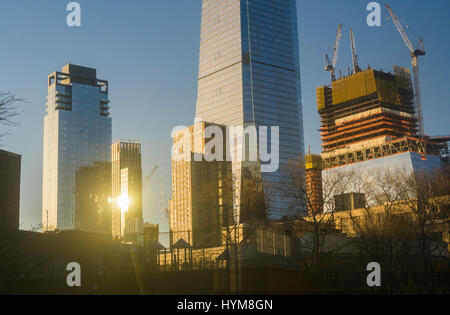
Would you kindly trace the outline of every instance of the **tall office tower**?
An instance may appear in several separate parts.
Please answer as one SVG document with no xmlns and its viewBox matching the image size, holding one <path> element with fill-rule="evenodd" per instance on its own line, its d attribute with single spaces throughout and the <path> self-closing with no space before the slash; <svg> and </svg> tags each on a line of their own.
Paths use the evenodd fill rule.
<svg viewBox="0 0 450 315">
<path fill-rule="evenodd" d="M 297 214 L 306 209 L 296 206 L 283 194 L 282 189 L 289 185 L 290 177 L 288 173 L 289 164 L 304 158 L 303 124 L 300 79 L 299 52 L 296 0 L 203 0 L 197 107 L 197 117 L 208 122 L 234 126 L 269 126 L 279 126 L 279 141 L 272 144 L 279 145 L 280 166 L 276 172 L 262 173 L 261 177 L 268 208 L 267 213 L 270 220 Z M 240 204 L 245 194 L 241 182 L 244 172 L 242 162 L 234 161 L 233 166 L 234 209 L 240 222 L 247 216 L 241 212 Z M 266 145 L 270 151 L 271 144 L 270 135 Z"/>
<path fill-rule="evenodd" d="M 10 231 L 15 231 L 19 229 L 20 189 L 21 161 L 21 155 L 1 150 L 0 151 L 0 228 L 1 232 Z"/>
<path fill-rule="evenodd" d="M 323 212 L 323 198 L 322 175 L 322 159 L 320 155 L 311 154 L 309 151 L 305 158 L 306 188 L 307 197 L 308 203 L 308 214 L 315 214 Z"/>
<path fill-rule="evenodd" d="M 171 236 L 171 245 L 175 244 L 182 239 L 195 248 L 207 248 L 222 245 L 222 228 L 234 224 L 232 213 L 233 206 L 231 161 L 215 161 L 209 162 L 202 157 L 205 152 L 206 145 L 213 137 L 209 137 L 204 131 L 213 124 L 198 122 L 193 126 L 183 129 L 174 134 L 172 162 L 172 198 L 169 202 L 169 216 Z M 224 136 L 227 129 L 223 126 L 213 125 L 220 128 Z M 219 147 L 214 147 L 215 153 L 221 151 Z M 195 158 L 195 154 L 202 154 L 199 158 Z M 224 153 L 226 144 L 222 142 Z"/>
<path fill-rule="evenodd" d="M 134 242 L 139 242 L 143 241 L 143 225 L 142 202 L 142 179 L 141 156 L 141 144 L 133 141 L 128 141 L 124 142 L 120 141 L 112 144 L 112 197 L 113 203 L 112 210 L 112 232 L 114 237 L 127 241 Z"/>
<path fill-rule="evenodd" d="M 43 179 L 42 216 L 43 230 L 66 230 L 70 229 L 97 230 L 102 226 L 100 232 L 109 232 L 111 227 L 91 220 L 106 222 L 109 215 L 110 209 L 107 199 L 110 195 L 108 188 L 110 176 L 109 166 L 111 159 L 111 135 L 112 123 L 109 115 L 108 82 L 97 78 L 96 69 L 69 64 L 62 68 L 62 72 L 55 72 L 48 77 L 48 92 L 44 122 Z M 97 182 L 102 188 L 91 184 L 92 192 L 80 182 L 89 177 L 86 172 L 89 168 L 98 174 Z"/>
</svg>

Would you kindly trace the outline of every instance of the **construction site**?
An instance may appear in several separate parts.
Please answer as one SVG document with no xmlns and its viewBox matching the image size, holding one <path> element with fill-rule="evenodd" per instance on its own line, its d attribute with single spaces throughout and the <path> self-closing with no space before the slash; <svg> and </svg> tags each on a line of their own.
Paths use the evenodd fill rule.
<svg viewBox="0 0 450 315">
<path fill-rule="evenodd" d="M 407 47 L 412 61 L 413 79 L 409 69 L 393 65 L 393 72 L 386 72 L 369 67 L 364 70 L 359 67 L 353 30 L 349 31 L 352 54 L 353 70 L 348 72 L 348 76 L 343 76 L 341 71 L 338 78 L 336 74 L 336 66 L 342 34 L 342 25 L 338 26 L 332 59 L 325 55 L 325 70 L 331 73 L 331 85 L 320 86 L 316 90 L 318 111 L 321 118 L 322 157 L 323 161 L 322 168 L 326 170 L 352 164 L 409 152 L 419 154 L 422 161 L 433 163 L 428 168 L 437 167 L 435 157 L 448 161 L 448 142 L 450 137 L 430 137 L 425 135 L 424 131 L 419 76 L 418 57 L 425 55 L 422 38 L 415 49 L 399 19 L 387 5 L 388 10 L 395 25 Z"/>
</svg>

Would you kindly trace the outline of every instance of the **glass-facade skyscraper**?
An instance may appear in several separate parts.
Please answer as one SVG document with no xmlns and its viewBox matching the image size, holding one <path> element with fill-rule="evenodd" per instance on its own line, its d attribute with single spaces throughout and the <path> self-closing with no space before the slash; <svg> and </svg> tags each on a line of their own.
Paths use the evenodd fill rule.
<svg viewBox="0 0 450 315">
<path fill-rule="evenodd" d="M 109 116 L 108 82 L 97 78 L 96 70 L 89 68 L 68 64 L 62 68 L 62 72 L 55 72 L 48 77 L 48 92 L 44 122 L 43 188 L 42 203 L 42 218 L 43 230 L 68 230 L 72 229 L 89 230 L 104 232 L 111 232 L 111 217 L 108 199 L 111 194 L 111 158 L 112 122 Z M 95 185 L 87 185 L 92 182 L 92 178 L 96 178 Z"/>
<path fill-rule="evenodd" d="M 231 126 L 279 127 L 279 144 L 279 153 L 280 165 L 276 172 L 260 174 L 268 206 L 268 218 L 275 219 L 297 214 L 305 208 L 287 199 L 282 192 L 282 187 L 287 185 L 290 179 L 288 165 L 304 158 L 303 124 L 300 80 L 299 49 L 296 0 L 203 0 L 197 106 L 196 119 L 208 122 Z M 240 204 L 245 197 L 242 182 L 245 164 L 241 162 L 233 162 L 234 203 L 235 215 L 240 222 Z M 272 145 L 268 139 L 269 151 Z"/>
</svg>

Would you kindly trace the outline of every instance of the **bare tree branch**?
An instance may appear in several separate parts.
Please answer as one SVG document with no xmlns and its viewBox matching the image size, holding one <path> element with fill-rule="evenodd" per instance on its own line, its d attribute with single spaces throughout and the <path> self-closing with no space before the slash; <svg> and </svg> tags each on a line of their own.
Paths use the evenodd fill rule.
<svg viewBox="0 0 450 315">
<path fill-rule="evenodd" d="M 13 94 L 9 92 L 0 92 L 0 125 L 9 126 L 17 126 L 18 122 L 14 119 L 24 111 L 19 109 L 18 105 L 24 101 L 24 99 L 18 98 Z M 0 138 L 8 134 L 8 132 L 0 134 Z"/>
</svg>

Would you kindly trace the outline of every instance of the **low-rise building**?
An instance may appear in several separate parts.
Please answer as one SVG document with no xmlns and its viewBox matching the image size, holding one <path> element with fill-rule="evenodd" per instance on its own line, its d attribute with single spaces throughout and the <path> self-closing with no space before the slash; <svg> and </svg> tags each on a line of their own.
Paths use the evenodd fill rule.
<svg viewBox="0 0 450 315">
<path fill-rule="evenodd" d="M 0 231 L 19 230 L 20 204 L 20 188 L 21 166 L 21 155 L 1 150 L 0 151 Z"/>
</svg>

